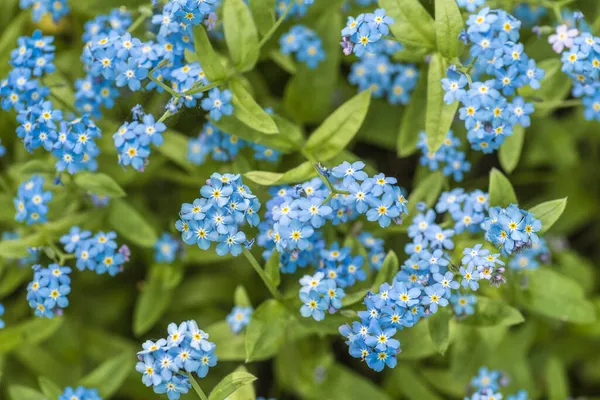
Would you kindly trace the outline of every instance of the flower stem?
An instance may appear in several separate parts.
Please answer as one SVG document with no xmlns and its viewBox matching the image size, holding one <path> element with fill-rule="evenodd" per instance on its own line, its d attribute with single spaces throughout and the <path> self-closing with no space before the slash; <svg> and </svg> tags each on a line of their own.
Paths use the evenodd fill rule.
<svg viewBox="0 0 600 400">
<path fill-rule="evenodd" d="M 201 400 L 208 400 L 208 398 L 201 388 L 200 386 L 191 373 L 187 373 L 193 388 L 196 393 Z"/>
<path fill-rule="evenodd" d="M 180 98 L 181 94 L 176 92 L 171 88 L 162 82 L 160 81 L 155 77 L 153 75 L 156 70 L 168 64 L 168 60 L 164 59 L 156 66 L 156 67 L 148 72 L 148 78 L 156 84 L 172 95 L 173 97 Z"/>
<path fill-rule="evenodd" d="M 263 47 L 264 45 L 271 37 L 279 27 L 284 21 L 288 14 L 291 8 L 294 4 L 296 0 L 292 0 L 289 4 L 284 12 L 281 16 L 269 30 L 263 37 L 259 43 L 259 49 Z"/>
<path fill-rule="evenodd" d="M 266 275 L 264 271 L 261 266 L 256 259 L 248 249 L 244 248 L 243 253 L 252 266 L 263 281 L 274 298 L 278 300 L 281 298 L 281 295 L 277 289 Z"/>
<path fill-rule="evenodd" d="M 185 95 L 191 95 L 207 91 L 225 82 L 223 81 L 218 81 L 216 82 L 211 83 L 208 85 L 204 85 L 196 88 L 192 88 L 184 92 Z"/>
</svg>

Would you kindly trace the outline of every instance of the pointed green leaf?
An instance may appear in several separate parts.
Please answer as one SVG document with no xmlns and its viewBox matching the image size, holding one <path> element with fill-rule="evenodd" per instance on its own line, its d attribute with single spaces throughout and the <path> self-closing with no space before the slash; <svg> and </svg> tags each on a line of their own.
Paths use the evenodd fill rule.
<svg viewBox="0 0 600 400">
<path fill-rule="evenodd" d="M 386 256 L 380 269 L 376 277 L 371 290 L 374 292 L 379 292 L 379 288 L 381 284 L 392 281 L 399 269 L 399 262 L 397 256 L 394 251 L 389 251 Z"/>
<path fill-rule="evenodd" d="M 445 308 L 438 308 L 438 311 L 432 315 L 427 319 L 430 336 L 439 353 L 444 355 L 449 345 L 450 341 L 449 326 L 451 315 L 449 311 Z"/>
<path fill-rule="evenodd" d="M 256 394 L 254 389 L 254 385 L 249 384 L 244 385 L 228 396 L 227 400 L 256 400 Z M 248 373 L 247 369 L 243 366 L 239 366 L 234 372 L 239 372 Z"/>
<path fill-rule="evenodd" d="M 370 91 L 363 91 L 352 98 L 342 105 L 317 128 L 309 138 L 304 149 L 318 160 L 327 160 L 333 158 L 343 150 L 348 145 L 360 128 L 367 114 L 370 102 L 371 95 Z"/>
<path fill-rule="evenodd" d="M 548 399 L 551 400 L 561 400 L 570 398 L 569 381 L 564 363 L 556 356 L 551 356 L 545 363 L 544 369 L 545 381 L 547 389 Z"/>
<path fill-rule="evenodd" d="M 262 303 L 254 312 L 249 324 L 246 329 L 246 355 L 247 361 L 254 361 L 263 360 L 271 357 L 276 354 L 283 341 L 286 328 L 290 320 L 290 316 L 289 312 L 284 305 L 273 299 L 269 299 Z"/>
<path fill-rule="evenodd" d="M 549 230 L 560 217 L 564 211 L 566 207 L 567 203 L 567 198 L 562 198 L 564 199 L 559 199 L 542 203 L 530 209 L 529 212 L 535 215 L 535 217 L 541 221 L 542 227 L 539 233 L 543 233 Z"/>
<path fill-rule="evenodd" d="M 53 335 L 60 327 L 65 319 L 59 317 L 55 317 L 49 320 L 35 317 L 35 319 L 28 320 L 17 325 L 6 327 L 0 331 L 0 354 L 5 354 L 13 350 L 18 347 L 36 344 L 42 342 Z"/>
<path fill-rule="evenodd" d="M 440 54 L 436 53 L 431 58 L 428 71 L 427 94 L 427 105 L 425 125 L 427 136 L 428 147 L 430 152 L 436 152 L 442 145 L 452 124 L 455 115 L 459 104 L 458 100 L 450 104 L 446 104 L 443 99 L 445 93 L 442 87 L 441 81 L 446 75 L 446 69 L 444 60 Z"/>
<path fill-rule="evenodd" d="M 220 81 L 226 78 L 226 72 L 221 63 L 218 55 L 214 50 L 203 25 L 199 24 L 194 27 L 194 42 L 196 54 L 201 64 L 203 71 L 210 82 L 215 82 Z"/>
<path fill-rule="evenodd" d="M 85 190 L 96 195 L 107 196 L 113 198 L 117 198 L 126 196 L 125 191 L 108 175 L 101 173 L 92 173 L 84 171 L 81 171 L 74 176 L 74 181 L 76 185 Z"/>
<path fill-rule="evenodd" d="M 143 216 L 133 207 L 125 201 L 120 199 L 117 199 L 111 202 L 109 217 L 109 223 L 117 232 L 128 240 L 142 247 L 152 247 L 158 238 L 154 230 Z"/>
<path fill-rule="evenodd" d="M 251 307 L 251 302 L 245 289 L 242 285 L 238 285 L 235 290 L 234 295 L 234 303 L 236 306 L 245 307 Z"/>
<path fill-rule="evenodd" d="M 264 36 L 271 28 L 275 22 L 275 10 L 276 0 L 250 0 L 249 5 L 257 27 L 260 34 Z"/>
<path fill-rule="evenodd" d="M 57 399 L 63 392 L 63 390 L 51 380 L 45 377 L 39 377 L 38 382 L 41 390 L 45 396 L 49 399 Z"/>
<path fill-rule="evenodd" d="M 437 50 L 446 58 L 451 59 L 460 55 L 462 47 L 462 43 L 459 39 L 459 35 L 463 29 L 464 23 L 456 0 L 435 0 L 435 21 Z"/>
<path fill-rule="evenodd" d="M 248 6 L 241 0 L 225 0 L 223 6 L 223 20 L 225 39 L 235 65 L 240 72 L 244 72 L 252 69 L 258 60 L 259 54 L 259 46 L 258 33 Z"/>
<path fill-rule="evenodd" d="M 256 380 L 256 377 L 246 372 L 237 371 L 228 375 L 219 382 L 211 392 L 209 396 L 209 400 L 225 400 L 229 396 L 244 386 L 249 384 Z"/>
<path fill-rule="evenodd" d="M 444 177 L 440 170 L 431 174 L 421 181 L 419 185 L 411 192 L 408 198 L 408 203 L 407 207 L 408 211 L 408 216 L 412 219 L 416 214 L 417 209 L 416 207 L 419 202 L 425 202 L 429 208 L 435 203 L 442 190 L 444 182 Z"/>
<path fill-rule="evenodd" d="M 265 186 L 269 186 L 293 183 L 302 182 L 308 180 L 316 175 L 316 172 L 311 162 L 307 161 L 292 169 L 284 173 L 280 173 L 265 171 L 250 171 L 244 174 L 245 177 L 258 184 Z"/>
<path fill-rule="evenodd" d="M 25 257 L 29 254 L 27 250 L 30 247 L 38 247 L 45 244 L 45 238 L 40 234 L 35 234 L 22 238 L 16 239 L 4 240 L 0 241 L 0 257 L 9 259 L 13 259 Z"/>
<path fill-rule="evenodd" d="M 499 150 L 499 160 L 503 169 L 509 174 L 515 169 L 518 164 L 522 151 L 523 144 L 525 136 L 525 129 L 520 125 L 515 125 L 512 135 L 507 137 Z"/>
<path fill-rule="evenodd" d="M 511 183 L 497 168 L 493 168 L 490 173 L 489 187 L 488 191 L 489 195 L 489 203 L 491 207 L 498 206 L 505 208 L 512 204 L 519 204 L 514 190 Z"/>
<path fill-rule="evenodd" d="M 232 79 L 230 82 L 230 88 L 233 94 L 233 98 L 232 102 L 234 107 L 234 116 L 248 126 L 253 129 L 266 134 L 275 134 L 279 133 L 277 126 L 269 114 L 266 113 L 256 102 L 239 79 Z"/>
<path fill-rule="evenodd" d="M 281 281 L 280 270 L 280 255 L 277 250 L 273 250 L 273 251 L 267 262 L 265 266 L 265 272 L 275 287 L 278 287 Z"/>
<path fill-rule="evenodd" d="M 24 386 L 17 385 L 13 385 L 8 387 L 8 391 L 10 399 L 15 400 L 48 400 L 46 396 L 34 389 Z"/>
<path fill-rule="evenodd" d="M 392 32 L 402 43 L 413 46 L 434 49 L 436 45 L 435 41 L 436 37 L 435 26 L 433 18 L 421 4 L 419 0 L 379 0 L 379 5 L 386 10 L 388 15 L 392 16 L 396 21 L 391 27 Z"/>
<path fill-rule="evenodd" d="M 229 361 L 242 362 L 246 359 L 245 338 L 245 334 L 242 332 L 238 334 L 233 333 L 228 323 L 224 320 L 223 320 L 208 326 L 205 330 L 210 336 L 210 340 L 216 344 L 215 353 L 220 361 Z"/>
<path fill-rule="evenodd" d="M 135 367 L 136 359 L 135 355 L 126 352 L 107 360 L 101 364 L 94 370 L 79 381 L 79 385 L 97 389 L 102 398 L 111 398 L 125 381 Z"/>
<path fill-rule="evenodd" d="M 525 321 L 523 315 L 516 309 L 512 307 L 505 302 L 500 300 L 491 299 L 486 297 L 477 297 L 476 310 L 475 314 L 461 321 L 461 323 L 480 327 L 501 326 L 510 326 L 519 324 Z"/>
<path fill-rule="evenodd" d="M 411 95 L 411 99 L 403 115 L 397 142 L 397 153 L 399 157 L 405 157 L 414 153 L 417 149 L 417 145 L 419 138 L 419 133 L 425 129 L 425 117 L 427 106 L 427 74 L 421 73 L 416 87 Z"/>
</svg>

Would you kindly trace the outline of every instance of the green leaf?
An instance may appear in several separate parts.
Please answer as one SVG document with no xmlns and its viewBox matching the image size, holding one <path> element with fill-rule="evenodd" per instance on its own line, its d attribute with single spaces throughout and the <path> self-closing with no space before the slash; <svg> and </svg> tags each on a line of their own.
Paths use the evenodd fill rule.
<svg viewBox="0 0 600 400">
<path fill-rule="evenodd" d="M 209 400 L 225 400 L 229 396 L 235 392 L 242 387 L 251 383 L 256 380 L 256 377 L 251 374 L 246 372 L 237 371 L 228 375 L 219 382 L 211 392 L 209 396 Z"/>
<path fill-rule="evenodd" d="M 13 350 L 18 347 L 36 344 L 45 340 L 54 334 L 60 327 L 65 319 L 59 317 L 55 317 L 49 320 L 35 317 L 34 319 L 28 320 L 17 325 L 10 326 L 0 330 L 0 354 L 5 354 Z"/>
<path fill-rule="evenodd" d="M 397 153 L 399 157 L 405 157 L 414 153 L 417 149 L 417 145 L 419 138 L 419 133 L 425 129 L 425 117 L 427 105 L 427 75 L 421 73 L 416 87 L 411 95 L 411 99 L 403 115 L 397 142 Z"/>
<path fill-rule="evenodd" d="M 452 124 L 455 115 L 458 108 L 459 102 L 455 101 L 451 104 L 446 104 L 443 99 L 445 93 L 442 87 L 441 80 L 446 76 L 446 69 L 444 60 L 439 53 L 432 54 L 428 72 L 427 95 L 427 104 L 425 124 L 425 128 L 427 135 L 428 148 L 430 152 L 436 152 L 442 145 Z"/>
<path fill-rule="evenodd" d="M 252 69 L 258 60 L 259 54 L 259 46 L 258 33 L 248 6 L 241 0 L 225 0 L 223 6 L 223 20 L 225 39 L 235 65 L 240 72 L 244 72 Z"/>
<path fill-rule="evenodd" d="M 109 217 L 109 223 L 117 232 L 128 240 L 142 247 L 152 247 L 158 238 L 154 230 L 140 213 L 133 207 L 125 201 L 120 199 L 117 199 L 111 202 Z"/>
<path fill-rule="evenodd" d="M 244 385 L 235 391 L 235 392 L 228 396 L 228 400 L 256 400 L 256 396 L 255 391 L 253 385 L 248 384 Z M 247 369 L 243 366 L 239 366 L 234 372 L 242 372 L 247 373 Z"/>
<path fill-rule="evenodd" d="M 490 207 L 499 206 L 504 208 L 509 206 L 511 204 L 519 204 L 514 190 L 509 180 L 496 168 L 492 168 L 490 174 L 488 194 L 489 192 L 489 201 Z"/>
<path fill-rule="evenodd" d="M 433 18 L 418 0 L 379 0 L 380 7 L 385 9 L 389 15 L 395 19 L 395 23 L 391 27 L 392 32 L 402 43 L 418 47 L 425 47 L 430 49 L 434 49 L 436 45 L 436 32 Z"/>
<path fill-rule="evenodd" d="M 435 0 L 435 21 L 437 50 L 446 58 L 451 59 L 460 55 L 462 47 L 462 43 L 459 39 L 459 35 L 463 29 L 464 24 L 459 7 L 455 0 Z"/>
<path fill-rule="evenodd" d="M 13 259 L 25 257 L 29 254 L 26 248 L 33 247 L 38 247 L 46 243 L 42 234 L 37 234 L 31 235 L 23 238 L 8 240 L 4 240 L 0 241 L 0 256 L 9 259 Z"/>
<path fill-rule="evenodd" d="M 443 188 L 444 180 L 443 175 L 440 170 L 431 174 L 421 181 L 419 185 L 411 192 L 408 198 L 408 203 L 407 207 L 408 211 L 408 216 L 412 219 L 415 215 L 417 211 L 417 203 L 424 201 L 430 208 L 436 201 Z"/>
<path fill-rule="evenodd" d="M 529 310 L 545 316 L 563 321 L 578 323 L 590 323 L 596 321 L 596 313 L 594 305 L 585 298 L 585 294 L 583 288 L 573 280 L 549 269 L 541 268 L 528 275 L 528 285 L 522 300 L 523 306 Z"/>
<path fill-rule="evenodd" d="M 424 320 L 409 329 L 404 329 L 398 332 L 395 337 L 397 339 L 402 343 L 402 352 L 398 356 L 398 360 L 416 360 L 431 356 L 437 353 L 437 349 L 431 338 L 428 325 Z"/>
<path fill-rule="evenodd" d="M 515 169 L 521 156 L 525 134 L 525 129 L 520 125 L 515 125 L 512 135 L 507 137 L 499 150 L 499 158 L 500 164 L 505 171 L 509 174 Z"/>
<path fill-rule="evenodd" d="M 267 32 L 271 29 L 275 22 L 275 8 L 276 0 L 250 0 L 249 5 L 257 27 L 260 34 L 264 36 Z"/>
<path fill-rule="evenodd" d="M 203 71 L 210 82 L 216 82 L 226 79 L 226 72 L 220 61 L 219 56 L 214 50 L 203 25 L 200 24 L 195 26 L 193 31 L 194 35 L 194 42 L 196 54 L 201 63 Z"/>
<path fill-rule="evenodd" d="M 164 142 L 161 146 L 155 147 L 157 151 L 167 158 L 188 171 L 194 171 L 194 166 L 190 163 L 185 155 L 188 153 L 188 138 L 180 133 L 172 130 L 168 130 L 163 133 Z"/>
<path fill-rule="evenodd" d="M 283 341 L 286 328 L 290 319 L 290 314 L 283 304 L 273 299 L 269 299 L 262 303 L 254 312 L 246 331 L 246 340 L 245 345 L 247 362 L 261 360 L 269 358 L 276 354 Z"/>
<path fill-rule="evenodd" d="M 549 400 L 561 400 L 570 398 L 569 385 L 569 380 L 565 366 L 559 358 L 554 356 L 546 360 L 544 371 L 548 397 Z"/>
<path fill-rule="evenodd" d="M 540 220 L 542 224 L 542 227 L 539 233 L 544 233 L 548 231 L 560 217 L 564 211 L 566 207 L 567 203 L 567 198 L 562 198 L 564 199 L 559 199 L 542 203 L 537 205 L 529 210 L 530 213 L 534 214 L 536 218 Z"/>
<path fill-rule="evenodd" d="M 461 321 L 461 323 L 480 327 L 501 326 L 510 326 L 518 324 L 526 321 L 520 311 L 512 307 L 504 301 L 492 299 L 485 297 L 477 297 L 476 310 L 475 314 Z"/>
<path fill-rule="evenodd" d="M 235 290 L 234 295 L 234 303 L 236 306 L 245 307 L 251 307 L 252 305 L 247 293 L 245 289 L 242 285 L 238 285 Z"/>
<path fill-rule="evenodd" d="M 317 128 L 308 139 L 304 150 L 311 154 L 318 160 L 327 160 L 333 158 L 343 150 L 348 145 L 360 128 L 367 114 L 370 102 L 371 95 L 370 91 L 363 91 L 352 98 L 342 105 Z"/>
<path fill-rule="evenodd" d="M 267 262 L 265 266 L 265 272 L 267 276 L 271 281 L 275 287 L 278 287 L 281 281 L 280 270 L 280 255 L 277 250 L 273 250 L 273 251 Z"/>
<path fill-rule="evenodd" d="M 45 377 L 39 377 L 38 381 L 40 388 L 45 396 L 49 399 L 57 399 L 63 392 L 63 390 L 51 380 Z"/>
<path fill-rule="evenodd" d="M 382 284 L 387 282 L 391 282 L 399 269 L 399 261 L 394 251 L 389 251 L 386 256 L 372 286 L 372 292 L 379 292 L 379 288 Z"/>
<path fill-rule="evenodd" d="M 179 283 L 182 278 L 182 271 L 173 267 L 159 264 L 155 264 L 150 267 L 149 275 L 144 284 L 135 304 L 133 320 L 133 331 L 136 336 L 140 336 L 150 330 L 158 321 L 168 308 L 173 295 L 174 287 Z"/>
<path fill-rule="evenodd" d="M 250 171 L 244 174 L 245 177 L 260 185 L 269 186 L 293 183 L 302 182 L 306 181 L 315 176 L 316 172 L 311 162 L 307 161 L 292 169 L 284 173 L 280 173 L 265 171 Z"/>
<path fill-rule="evenodd" d="M 102 398 L 111 398 L 121 386 L 134 368 L 136 362 L 136 358 L 134 354 L 130 354 L 126 352 L 105 361 L 90 373 L 79 380 L 79 385 L 91 388 L 96 388 Z"/>
<path fill-rule="evenodd" d="M 279 133 L 278 127 L 269 114 L 266 113 L 256 102 L 251 95 L 246 89 L 243 83 L 239 79 L 235 78 L 230 81 L 230 88 L 233 94 L 233 98 L 232 102 L 234 107 L 234 116 L 249 127 L 257 131 L 268 134 L 275 134 Z"/>
<path fill-rule="evenodd" d="M 244 333 L 234 334 L 226 321 L 223 320 L 208 326 L 205 331 L 209 334 L 211 341 L 215 343 L 215 352 L 220 361 L 231 361 L 240 362 L 246 360 L 245 337 Z"/>
<path fill-rule="evenodd" d="M 35 159 L 31 160 L 20 166 L 16 167 L 16 172 L 21 175 L 30 175 L 40 173 L 54 173 L 55 167 L 52 162 L 48 159 Z"/>
<path fill-rule="evenodd" d="M 12 400 L 47 400 L 47 397 L 43 394 L 34 389 L 25 386 L 15 385 L 8 387 L 8 391 L 9 395 Z"/>
<path fill-rule="evenodd" d="M 393 392 L 396 394 L 395 398 L 406 398 L 410 400 L 419 400 L 423 399 L 434 400 L 442 400 L 442 399 L 427 383 L 422 377 L 420 372 L 418 373 L 408 365 L 402 364 L 398 364 L 385 382 L 385 387 L 388 389 L 387 392 Z"/>
<path fill-rule="evenodd" d="M 113 198 L 117 198 L 126 196 L 125 191 L 108 175 L 101 173 L 92 173 L 84 171 L 81 171 L 74 176 L 74 181 L 76 185 L 85 190 L 96 195 L 107 196 Z"/>
<path fill-rule="evenodd" d="M 558 58 L 554 57 L 538 62 L 537 67 L 545 70 L 545 76 L 540 82 L 541 85 L 539 89 L 532 88 L 528 85 L 518 89 L 519 95 L 531 98 L 541 99 L 543 101 L 535 103 L 535 114 L 542 116 L 548 115 L 553 110 L 560 106 L 562 100 L 567 97 L 571 91 L 572 81 L 566 74 L 562 72 L 562 61 Z"/>
<path fill-rule="evenodd" d="M 438 308 L 438 311 L 427 319 L 430 336 L 439 353 L 444 355 L 450 343 L 449 325 L 451 317 L 450 312 L 445 308 Z"/>
<path fill-rule="evenodd" d="M 26 26 L 26 22 L 30 17 L 29 11 L 22 11 L 15 17 L 11 21 L 9 25 L 4 28 L 0 37 L 0 76 L 4 78 L 13 67 L 8 63 L 11 57 L 11 51 L 17 47 L 17 40 L 24 32 Z"/>
</svg>

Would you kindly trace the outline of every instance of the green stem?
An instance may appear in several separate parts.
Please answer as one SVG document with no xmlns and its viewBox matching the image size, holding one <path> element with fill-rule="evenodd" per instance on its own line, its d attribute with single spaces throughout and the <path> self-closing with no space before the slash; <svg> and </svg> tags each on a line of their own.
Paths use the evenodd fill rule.
<svg viewBox="0 0 600 400">
<path fill-rule="evenodd" d="M 141 14 L 132 24 L 128 29 L 127 31 L 128 33 L 132 33 L 146 20 L 147 16 L 143 14 Z"/>
<path fill-rule="evenodd" d="M 208 85 L 204 85 L 196 88 L 192 88 L 184 92 L 185 95 L 191 95 L 207 91 L 223 83 L 226 83 L 223 81 L 218 81 L 216 82 L 211 83 Z"/>
<path fill-rule="evenodd" d="M 289 4 L 284 12 L 281 16 L 269 30 L 263 37 L 259 43 L 259 49 L 263 47 L 264 45 L 271 37 L 279 27 L 284 21 L 288 14 L 291 8 L 295 2 L 295 0 L 291 0 Z"/>
<path fill-rule="evenodd" d="M 160 118 L 157 122 L 158 123 L 164 122 L 167 119 L 171 116 L 173 115 L 168 109 Z"/>
<path fill-rule="evenodd" d="M 324 176 L 319 170 L 319 166 L 315 163 L 313 163 L 313 166 L 317 172 L 318 175 L 321 179 L 326 185 L 329 189 L 331 193 L 329 195 L 324 201 L 321 205 L 325 205 L 328 202 L 337 194 L 347 195 L 351 193 L 350 192 L 336 189 L 326 176 Z M 305 155 L 309 159 L 313 157 L 311 157 L 306 154 Z"/>
<path fill-rule="evenodd" d="M 162 82 L 160 81 L 153 75 L 155 71 L 169 63 L 168 62 L 168 60 L 163 59 L 155 68 L 148 72 L 148 78 L 169 93 L 174 97 L 179 98 L 181 97 L 181 94 L 176 92 L 171 88 Z"/>
<path fill-rule="evenodd" d="M 208 400 L 208 398 L 201 388 L 200 386 L 193 376 L 189 373 L 187 373 L 193 388 L 196 393 L 200 399 L 204 400 Z"/>
<path fill-rule="evenodd" d="M 243 253 L 252 266 L 263 281 L 274 298 L 278 300 L 281 299 L 281 295 L 277 289 L 266 275 L 264 271 L 261 266 L 256 259 L 248 249 L 244 248 Z"/>
</svg>

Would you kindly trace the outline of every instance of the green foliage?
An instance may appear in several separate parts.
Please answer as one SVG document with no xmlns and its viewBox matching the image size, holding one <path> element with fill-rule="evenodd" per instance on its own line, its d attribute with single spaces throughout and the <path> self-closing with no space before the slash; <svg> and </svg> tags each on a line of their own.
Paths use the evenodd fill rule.
<svg viewBox="0 0 600 400">
<path fill-rule="evenodd" d="M 269 358 L 276 354 L 284 338 L 285 331 L 290 319 L 290 314 L 284 305 L 277 301 L 272 299 L 264 302 L 254 311 L 251 321 L 247 328 L 245 345 L 246 351 L 246 361 L 254 361 Z"/>
<path fill-rule="evenodd" d="M 440 54 L 436 53 L 431 57 L 428 72 L 427 95 L 427 105 L 425 119 L 425 129 L 427 133 L 427 138 L 428 148 L 431 153 L 435 152 L 441 147 L 454 118 L 459 105 L 458 100 L 451 104 L 446 104 L 443 99 L 445 93 L 440 83 L 441 79 L 446 76 L 446 63 Z"/>
<path fill-rule="evenodd" d="M 241 0 L 225 0 L 223 6 L 223 19 L 225 39 L 232 58 L 236 67 L 242 72 L 252 69 L 258 60 L 259 54 L 259 48 L 258 33 L 248 6 Z"/>
<path fill-rule="evenodd" d="M 511 183 L 500 171 L 494 168 L 490 173 L 488 194 L 489 192 L 489 202 L 490 206 L 494 206 L 507 207 L 511 204 L 518 204 L 516 195 Z"/>
</svg>

